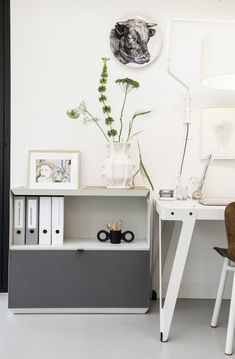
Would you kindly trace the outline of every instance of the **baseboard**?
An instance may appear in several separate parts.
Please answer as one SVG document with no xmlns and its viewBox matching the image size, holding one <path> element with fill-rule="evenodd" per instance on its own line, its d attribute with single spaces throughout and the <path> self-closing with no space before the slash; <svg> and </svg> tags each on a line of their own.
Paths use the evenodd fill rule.
<svg viewBox="0 0 235 359">
<path fill-rule="evenodd" d="M 129 314 L 143 314 L 147 312 L 149 308 L 10 308 L 11 311 L 15 314 L 77 314 Z"/>
<path fill-rule="evenodd" d="M 216 297 L 219 282 L 217 283 L 181 283 L 180 289 L 179 293 L 178 298 L 201 299 L 215 299 Z M 224 295 L 224 299 L 230 299 L 231 297 L 231 282 L 228 282 L 225 289 Z M 167 285 L 167 283 L 163 283 L 163 296 L 165 296 Z"/>
</svg>

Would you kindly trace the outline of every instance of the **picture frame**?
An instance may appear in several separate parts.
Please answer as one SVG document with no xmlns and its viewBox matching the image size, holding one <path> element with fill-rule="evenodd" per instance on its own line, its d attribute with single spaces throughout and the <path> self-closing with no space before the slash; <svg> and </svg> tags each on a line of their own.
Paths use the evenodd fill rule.
<svg viewBox="0 0 235 359">
<path fill-rule="evenodd" d="M 80 152 L 76 150 L 30 150 L 29 153 L 28 178 L 28 182 L 29 188 L 36 189 L 79 189 L 79 177 L 80 173 L 79 168 Z"/>
<path fill-rule="evenodd" d="M 235 108 L 203 108 L 201 112 L 201 158 L 205 160 L 210 153 L 213 159 L 235 159 Z"/>
</svg>

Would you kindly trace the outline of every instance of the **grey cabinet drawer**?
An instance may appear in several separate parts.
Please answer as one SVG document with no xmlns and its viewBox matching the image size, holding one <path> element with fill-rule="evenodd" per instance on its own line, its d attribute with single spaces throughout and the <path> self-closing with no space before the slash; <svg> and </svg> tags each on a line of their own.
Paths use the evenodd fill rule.
<svg viewBox="0 0 235 359">
<path fill-rule="evenodd" d="M 82 252 L 70 250 L 10 250 L 9 277 L 9 308 L 149 308 L 150 292 L 150 260 L 148 251 L 82 251 Z"/>
</svg>

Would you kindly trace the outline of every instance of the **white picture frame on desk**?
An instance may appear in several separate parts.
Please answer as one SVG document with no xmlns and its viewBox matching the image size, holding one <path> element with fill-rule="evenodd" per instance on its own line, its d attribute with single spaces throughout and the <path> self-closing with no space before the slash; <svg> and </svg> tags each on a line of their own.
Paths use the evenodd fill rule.
<svg viewBox="0 0 235 359">
<path fill-rule="evenodd" d="M 29 155 L 28 178 L 29 178 L 28 183 L 29 188 L 36 189 L 79 189 L 79 158 L 80 156 L 79 151 L 65 150 L 30 150 Z"/>
<path fill-rule="evenodd" d="M 203 108 L 201 112 L 201 158 L 205 160 L 210 153 L 214 159 L 235 159 L 235 108 Z"/>
</svg>

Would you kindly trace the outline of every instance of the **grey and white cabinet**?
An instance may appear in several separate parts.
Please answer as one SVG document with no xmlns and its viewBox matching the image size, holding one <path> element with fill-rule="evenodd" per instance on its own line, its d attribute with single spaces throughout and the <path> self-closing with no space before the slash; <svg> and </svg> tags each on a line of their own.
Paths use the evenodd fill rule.
<svg viewBox="0 0 235 359">
<path fill-rule="evenodd" d="M 80 190 L 38 190 L 22 188 L 16 188 L 11 190 L 11 219 L 13 215 L 13 196 L 64 196 L 64 240 L 62 246 L 16 245 L 12 243 L 13 220 L 11 221 L 9 265 L 9 306 L 15 313 L 31 313 L 35 312 L 44 313 L 63 312 L 92 313 L 144 313 L 149 309 L 151 292 L 150 277 L 150 255 L 151 251 L 150 230 L 150 192 L 144 189 L 134 190 L 88 189 Z M 107 222 L 116 220 L 120 218 L 124 220 L 123 230 L 130 230 L 134 232 L 135 238 L 133 242 L 129 243 L 112 244 L 108 242 L 100 242 L 95 238 L 98 231 L 105 228 Z"/>
</svg>

